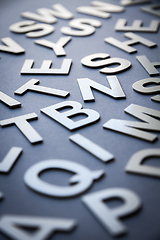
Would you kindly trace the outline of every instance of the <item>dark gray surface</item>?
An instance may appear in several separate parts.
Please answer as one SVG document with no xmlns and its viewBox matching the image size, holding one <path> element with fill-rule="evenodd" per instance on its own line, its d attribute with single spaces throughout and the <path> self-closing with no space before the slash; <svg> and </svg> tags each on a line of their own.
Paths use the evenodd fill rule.
<svg viewBox="0 0 160 240">
<path fill-rule="evenodd" d="M 11 37 L 25 49 L 25 54 L 17 55 L 0 52 L 0 90 L 22 103 L 22 108 L 11 109 L 0 101 L 0 120 L 6 119 L 34 112 L 38 115 L 38 120 L 29 123 L 43 137 L 43 143 L 32 145 L 15 126 L 0 128 L 0 162 L 12 146 L 23 147 L 23 153 L 8 174 L 0 174 L 0 192 L 4 192 L 4 198 L 0 202 L 0 215 L 7 214 L 68 218 L 76 219 L 79 223 L 75 230 L 69 233 L 57 233 L 49 239 L 72 239 L 70 240 L 95 239 L 107 240 L 113 239 L 81 202 L 81 197 L 100 190 L 117 187 L 126 188 L 134 191 L 141 198 L 143 206 L 139 212 L 122 220 L 128 229 L 128 234 L 118 238 L 124 240 L 160 240 L 160 193 L 159 189 L 160 179 L 141 175 L 126 173 L 124 169 L 131 156 L 139 150 L 160 147 L 159 139 L 153 143 L 148 142 L 102 128 L 103 124 L 112 118 L 128 120 L 137 120 L 123 112 L 125 108 L 133 103 L 142 106 L 160 110 L 160 103 L 151 101 L 150 96 L 137 93 L 132 88 L 133 83 L 142 79 L 149 78 L 149 75 L 137 60 L 136 56 L 145 55 L 152 62 L 160 61 L 160 33 L 139 33 L 137 34 L 158 44 L 157 48 L 149 48 L 140 44 L 136 44 L 137 53 L 129 54 L 104 42 L 104 38 L 113 37 L 121 41 L 127 41 L 123 32 L 116 32 L 114 28 L 118 19 L 126 18 L 130 26 L 135 19 L 141 19 L 147 27 L 153 19 L 160 20 L 157 16 L 141 11 L 140 7 L 149 5 L 136 5 L 127 7 L 124 13 L 113 13 L 110 19 L 103 19 L 75 12 L 77 7 L 91 4 L 88 0 L 79 1 L 60 0 L 60 3 L 73 13 L 75 18 L 91 18 L 100 20 L 102 25 L 93 35 L 86 37 L 75 37 L 65 46 L 66 56 L 58 58 L 52 50 L 35 44 L 34 39 L 28 38 L 23 34 L 17 34 L 9 31 L 9 26 L 17 22 L 25 20 L 19 14 L 25 11 L 36 12 L 36 9 L 43 7 L 50 8 L 56 1 L 30 0 L 26 1 L 14 0 L 0 0 L 0 38 Z M 49 159 L 64 159 L 80 163 L 92 170 L 104 169 L 106 175 L 100 180 L 95 182 L 90 189 L 76 197 L 68 199 L 60 199 L 44 196 L 33 191 L 24 184 L 23 177 L 27 169 L 36 163 Z M 59 97 L 45 95 L 33 92 L 28 92 L 22 96 L 14 95 L 14 91 L 33 78 L 40 79 L 40 85 L 63 90 L 71 92 L 66 101 L 78 101 L 86 108 L 94 109 L 99 112 L 101 118 L 98 122 L 74 131 L 81 134 L 110 152 L 115 156 L 115 161 L 104 163 L 71 142 L 69 138 L 73 133 L 61 125 L 40 112 L 41 109 L 65 100 Z M 106 85 L 106 74 L 99 73 L 99 69 L 92 69 L 85 67 L 81 64 L 81 58 L 94 53 L 107 53 L 112 57 L 118 57 L 126 59 L 132 63 L 132 67 L 128 71 L 116 74 L 126 95 L 126 99 L 116 100 L 94 90 L 95 102 L 84 103 L 83 101 L 77 81 L 78 78 L 89 78 L 101 84 Z M 73 62 L 69 76 L 26 76 L 19 74 L 26 59 L 35 59 L 34 67 L 39 68 L 43 60 L 52 60 L 54 68 L 60 68 L 63 58 L 71 58 Z M 66 185 L 70 175 L 66 173 L 47 171 L 42 174 L 42 179 L 51 182 L 57 182 Z M 56 43 L 60 37 L 65 36 L 60 31 L 61 26 L 68 26 L 70 20 L 59 19 L 54 25 L 55 29 L 53 33 L 42 38 Z M 154 166 L 160 167 L 160 160 L 154 158 L 145 162 Z M 0 233 L 0 240 L 10 239 Z M 120 4 L 117 0 L 107 0 L 111 3 Z M 151 2 L 158 4 L 158 0 Z"/>
</svg>

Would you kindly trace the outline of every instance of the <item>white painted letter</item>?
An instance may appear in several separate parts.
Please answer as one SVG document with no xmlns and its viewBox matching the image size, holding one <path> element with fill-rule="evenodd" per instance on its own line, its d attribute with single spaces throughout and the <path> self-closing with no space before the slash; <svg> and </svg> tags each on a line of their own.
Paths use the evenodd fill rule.
<svg viewBox="0 0 160 240">
<path fill-rule="evenodd" d="M 25 53 L 25 49 L 24 49 L 17 43 L 11 38 L 9 37 L 5 37 L 7 38 L 2 38 L 1 41 L 8 46 L 2 45 L 0 45 L 0 51 L 2 51 L 10 53 L 18 54 Z"/>
<path fill-rule="evenodd" d="M 136 82 L 132 85 L 133 88 L 136 92 L 144 94 L 147 94 L 160 93 L 160 78 L 150 78 L 146 79 L 143 79 Z M 151 100 L 158 102 L 160 102 L 160 95 L 156 95 L 156 96 L 151 97 Z M 147 86 L 151 84 L 152 85 L 154 84 L 158 86 L 149 87 Z M 144 86 L 147 85 L 146 87 Z"/>
<path fill-rule="evenodd" d="M 87 67 L 94 68 L 106 66 L 110 66 L 115 64 L 119 64 L 119 66 L 117 67 L 106 67 L 100 70 L 99 72 L 107 74 L 113 74 L 121 72 L 130 68 L 131 66 L 131 62 L 125 59 L 121 58 L 110 58 L 110 55 L 105 53 L 95 53 L 97 54 L 92 54 L 87 56 L 82 59 L 81 58 L 81 63 L 85 66 Z M 104 59 L 102 60 L 96 60 L 98 59 Z"/>
<path fill-rule="evenodd" d="M 30 114 L 24 115 L 17 117 L 12 118 L 0 121 L 0 125 L 3 127 L 5 126 L 9 126 L 15 124 L 19 129 L 31 143 L 35 143 L 42 142 L 43 139 L 42 138 L 32 127 L 27 121 L 27 120 L 36 119 L 39 117 L 34 113 L 32 113 Z"/>
<path fill-rule="evenodd" d="M 100 117 L 99 113 L 94 110 L 90 109 L 82 109 L 81 110 L 82 106 L 79 102 L 73 101 L 66 101 L 41 109 L 41 112 L 45 114 L 62 125 L 70 130 L 74 130 L 83 126 L 85 126 L 94 122 L 98 120 Z M 81 120 L 77 121 L 76 122 L 69 118 L 69 117 L 73 117 L 77 115 L 82 115 L 86 117 Z M 71 107 L 73 109 L 69 110 L 68 110 L 62 113 L 58 112 L 58 108 L 59 110 L 67 107 Z"/>
<path fill-rule="evenodd" d="M 103 126 L 105 128 L 123 133 L 129 135 L 148 141 L 152 142 L 153 141 L 157 138 L 157 135 L 142 131 L 141 129 L 145 130 L 160 131 L 160 121 L 157 121 L 159 120 L 152 118 L 155 117 L 160 119 L 160 111 L 152 109 L 137 105 L 133 104 L 129 105 L 124 111 L 129 114 L 141 120 L 142 120 L 142 122 L 130 121 L 124 120 L 112 119 L 105 123 Z"/>
<path fill-rule="evenodd" d="M 128 53 L 134 53 L 138 51 L 134 48 L 129 46 L 135 44 L 140 43 L 148 47 L 152 47 L 157 46 L 157 44 L 149 40 L 138 35 L 131 32 L 130 32 L 123 34 L 127 37 L 132 39 L 124 42 L 122 42 L 116 39 L 111 37 L 105 38 L 105 42 L 106 42 L 112 45 L 121 49 L 122 50 L 127 52 Z"/>
<path fill-rule="evenodd" d="M 70 161 L 58 159 L 56 160 L 57 159 L 53 160 L 46 160 L 35 164 L 27 170 L 24 176 L 24 180 L 26 185 L 31 188 L 31 189 L 43 194 L 54 197 L 72 197 L 83 192 L 89 188 L 93 183 L 94 180 L 98 180 L 104 173 L 104 171 L 102 170 L 91 171 L 91 170 L 87 168 L 80 164 Z M 72 172 L 75 174 L 69 179 L 69 184 L 75 183 L 77 183 L 76 184 L 68 186 L 61 186 L 53 184 L 48 183 L 40 179 L 40 173 L 49 169 L 60 169 Z"/>
<path fill-rule="evenodd" d="M 142 174 L 155 177 L 159 177 L 160 179 L 160 167 L 157 167 L 147 166 L 143 164 L 142 164 L 144 160 L 155 156 L 160 158 L 160 149 L 156 149 L 152 148 L 154 149 L 147 149 L 136 152 L 130 159 L 126 167 L 125 168 L 126 171 L 132 173 Z"/>
<path fill-rule="evenodd" d="M 91 15 L 94 16 L 104 18 L 108 18 L 112 15 L 107 12 L 123 12 L 125 10 L 124 7 L 119 6 L 103 2 L 99 1 L 92 1 L 91 4 L 92 5 L 94 6 L 81 6 L 76 9 L 77 11 L 78 12 Z"/>
<path fill-rule="evenodd" d="M 25 216 L 11 215 L 2 215 L 0 219 L 0 231 L 2 232 L 13 239 L 20 240 L 46 240 L 56 231 L 62 231 L 67 232 L 72 230 L 77 224 L 75 220 L 71 219 L 52 218 L 40 217 Z M 25 231 L 24 231 L 22 227 L 37 228 L 37 231 L 31 234 L 29 234 Z"/>
<path fill-rule="evenodd" d="M 22 22 L 15 23 L 11 25 L 9 29 L 10 29 L 10 31 L 17 33 L 27 33 L 26 36 L 32 38 L 45 36 L 53 32 L 54 31 L 54 27 L 48 24 L 35 24 L 35 22 L 33 21 L 20 21 Z M 41 30 L 39 31 L 36 30 Z"/>
<path fill-rule="evenodd" d="M 64 34 L 74 36 L 87 36 L 93 34 L 95 31 L 95 27 L 99 27 L 101 26 L 101 22 L 97 20 L 93 19 L 81 18 L 79 19 L 75 19 L 70 22 L 69 25 L 70 27 L 67 27 L 62 27 L 60 31 Z M 70 28 L 71 27 L 72 27 L 79 30 L 73 30 Z"/>
<path fill-rule="evenodd" d="M 51 68 L 52 62 L 51 60 L 44 60 L 42 63 L 41 68 L 32 68 L 34 63 L 34 60 L 32 59 L 26 59 L 21 70 L 21 74 L 26 74 L 30 75 L 35 74 L 54 75 L 68 75 L 71 67 L 72 61 L 72 59 L 63 59 L 63 61 L 60 69 L 55 69 Z"/>
<path fill-rule="evenodd" d="M 133 192 L 129 190 L 122 188 L 111 188 L 109 189 L 103 190 L 98 192 L 92 193 L 81 198 L 83 202 L 86 206 L 94 215 L 100 222 L 105 229 L 112 235 L 114 236 L 118 236 L 127 232 L 127 229 L 125 225 L 118 219 L 120 218 L 128 215 L 135 212 L 136 211 L 141 207 L 141 201 L 139 197 Z M 117 207 L 113 209 L 107 206 L 108 205 L 103 202 L 105 200 L 113 199 L 114 198 L 119 199 L 124 201 L 123 205 Z"/>
<path fill-rule="evenodd" d="M 92 80 L 87 78 L 83 78 L 77 79 L 81 92 L 83 99 L 85 102 L 90 101 L 94 101 L 95 99 L 92 93 L 92 88 L 99 91 L 116 99 L 123 98 L 125 98 L 125 95 L 118 80 L 116 76 L 109 76 L 107 77 L 106 77 L 111 88 L 109 88 Z"/>
<path fill-rule="evenodd" d="M 22 17 L 32 19 L 38 21 L 47 23 L 51 24 L 57 22 L 57 19 L 54 17 L 56 17 L 64 19 L 69 19 L 73 18 L 73 14 L 69 11 L 63 6 L 60 4 L 54 4 L 53 6 L 52 4 L 53 11 L 52 9 L 44 8 L 37 9 L 38 14 L 37 14 L 30 12 L 23 12 L 21 15 Z"/>
</svg>

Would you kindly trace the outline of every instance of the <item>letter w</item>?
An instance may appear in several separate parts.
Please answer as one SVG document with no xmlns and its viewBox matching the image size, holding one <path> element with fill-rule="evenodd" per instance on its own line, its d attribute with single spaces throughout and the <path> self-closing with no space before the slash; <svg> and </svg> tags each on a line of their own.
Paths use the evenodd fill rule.
<svg viewBox="0 0 160 240">
<path fill-rule="evenodd" d="M 73 18 L 73 14 L 60 4 L 55 4 L 52 6 L 53 10 L 52 9 L 44 8 L 37 9 L 38 14 L 30 12 L 23 12 L 21 15 L 22 17 L 27 18 L 34 20 L 51 24 L 57 22 L 57 21 L 56 17 L 64 19 L 69 19 Z"/>
</svg>

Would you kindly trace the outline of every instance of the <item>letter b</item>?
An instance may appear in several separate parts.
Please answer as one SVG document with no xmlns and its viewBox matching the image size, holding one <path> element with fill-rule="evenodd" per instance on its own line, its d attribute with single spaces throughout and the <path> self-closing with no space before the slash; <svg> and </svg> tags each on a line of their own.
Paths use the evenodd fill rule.
<svg viewBox="0 0 160 240">
<path fill-rule="evenodd" d="M 54 120 L 58 122 L 70 130 L 74 130 L 80 127 L 87 125 L 96 121 L 100 118 L 100 117 L 99 113 L 94 110 L 90 109 L 82 109 L 81 110 L 82 106 L 79 102 L 73 101 L 66 101 L 48 107 L 46 108 L 41 109 L 41 112 L 52 118 Z M 86 117 L 76 122 L 70 119 L 69 117 L 73 117 L 79 115 L 84 115 L 88 117 Z M 71 107 L 73 109 L 64 112 L 62 113 L 58 112 L 58 108 L 60 111 L 60 109 L 67 108 L 67 107 Z"/>
</svg>

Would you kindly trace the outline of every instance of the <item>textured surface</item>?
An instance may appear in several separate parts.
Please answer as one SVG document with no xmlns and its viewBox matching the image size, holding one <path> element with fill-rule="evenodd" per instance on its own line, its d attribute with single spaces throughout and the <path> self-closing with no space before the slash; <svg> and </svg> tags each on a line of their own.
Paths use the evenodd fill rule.
<svg viewBox="0 0 160 240">
<path fill-rule="evenodd" d="M 22 108 L 11 109 L 0 101 L 0 120 L 6 119 L 35 112 L 38 116 L 38 121 L 30 121 L 31 126 L 42 136 L 44 142 L 33 145 L 28 141 L 15 125 L 8 127 L 0 128 L 0 162 L 12 146 L 23 147 L 23 152 L 13 169 L 6 175 L 0 173 L 0 192 L 4 193 L 4 197 L 0 202 L 0 215 L 7 214 L 65 218 L 76 219 L 79 225 L 70 233 L 57 233 L 49 239 L 62 240 L 73 240 L 92 239 L 109 240 L 113 239 L 82 203 L 81 197 L 91 193 L 109 188 L 124 188 L 132 190 L 142 199 L 142 209 L 135 214 L 122 220 L 128 230 L 128 234 L 118 238 L 124 240 L 160 240 L 160 230 L 159 226 L 160 220 L 160 193 L 159 189 L 160 179 L 137 174 L 126 173 L 124 169 L 127 163 L 133 154 L 144 149 L 160 147 L 160 139 L 152 143 L 102 128 L 102 125 L 112 118 L 135 121 L 135 118 L 125 113 L 124 109 L 131 104 L 135 104 L 160 111 L 160 103 L 151 101 L 151 95 L 143 95 L 134 91 L 132 86 L 136 81 L 150 77 L 149 75 L 137 60 L 136 56 L 145 55 L 152 62 L 160 61 L 160 30 L 156 33 L 135 33 L 157 44 L 156 48 L 149 48 L 140 44 L 134 44 L 137 53 L 129 54 L 105 42 L 105 38 L 112 37 L 122 41 L 129 40 L 124 36 L 124 32 L 116 32 L 114 29 L 118 19 L 122 18 L 126 19 L 129 26 L 137 19 L 142 20 L 145 26 L 149 26 L 151 20 L 159 20 L 159 18 L 146 12 L 142 12 L 140 8 L 149 4 L 129 6 L 121 13 L 111 13 L 112 17 L 105 19 L 91 16 L 76 12 L 77 7 L 90 5 L 90 0 L 60 0 L 59 2 L 74 14 L 74 18 L 86 18 L 97 19 L 102 23 L 102 27 L 96 28 L 95 34 L 85 37 L 74 37 L 64 48 L 66 53 L 66 57 L 57 57 L 52 49 L 35 44 L 33 41 L 41 38 L 28 38 L 23 34 L 14 33 L 9 31 L 10 25 L 27 19 L 20 17 L 21 13 L 27 11 L 35 12 L 39 8 L 49 8 L 58 1 L 52 0 L 29 0 L 25 1 L 19 0 L 0 0 L 0 38 L 10 37 L 25 49 L 25 54 L 16 55 L 0 51 L 0 90 L 21 103 Z M 76 197 L 65 199 L 59 199 L 38 194 L 27 187 L 23 180 L 25 172 L 34 164 L 47 159 L 64 159 L 82 164 L 92 171 L 102 169 L 107 173 L 101 180 L 95 181 L 90 189 Z M 83 108 L 89 108 L 95 110 L 100 114 L 101 118 L 98 122 L 74 131 L 75 133 L 79 133 L 108 151 L 114 155 L 115 160 L 106 163 L 102 162 L 69 140 L 69 138 L 73 133 L 41 112 L 40 109 L 59 103 L 65 100 L 59 97 L 36 93 L 30 91 L 22 96 L 14 95 L 14 91 L 33 78 L 39 79 L 41 86 L 68 91 L 70 94 L 65 101 L 76 101 L 82 104 Z M 84 102 L 77 82 L 77 78 L 89 78 L 108 87 L 106 80 L 106 75 L 99 72 L 100 68 L 94 69 L 87 68 L 81 64 L 81 59 L 93 53 L 107 53 L 113 58 L 123 58 L 129 60 L 132 64 L 131 68 L 121 73 L 116 74 L 127 98 L 118 100 L 94 90 L 95 102 Z M 34 67 L 39 68 L 44 60 L 52 60 L 54 68 L 59 68 L 64 58 L 70 58 L 73 62 L 68 76 L 21 75 L 20 71 L 26 59 L 35 59 Z M 41 178 L 49 183 L 53 182 L 62 185 L 67 185 L 69 179 L 73 174 L 60 171 L 48 171 L 41 174 Z M 42 38 L 55 42 L 65 35 L 60 32 L 60 28 L 64 26 L 68 27 L 71 20 L 58 19 L 53 25 L 56 31 Z M 146 160 L 146 164 L 154 166 L 160 166 L 159 159 Z M 0 240 L 10 239 L 0 233 Z M 120 5 L 119 1 L 113 0 L 107 2 Z M 108 203 L 112 206 L 119 203 L 113 201 Z M 153 133 L 160 137 L 158 131 Z M 151 1 L 157 4 L 158 1 Z"/>
</svg>

